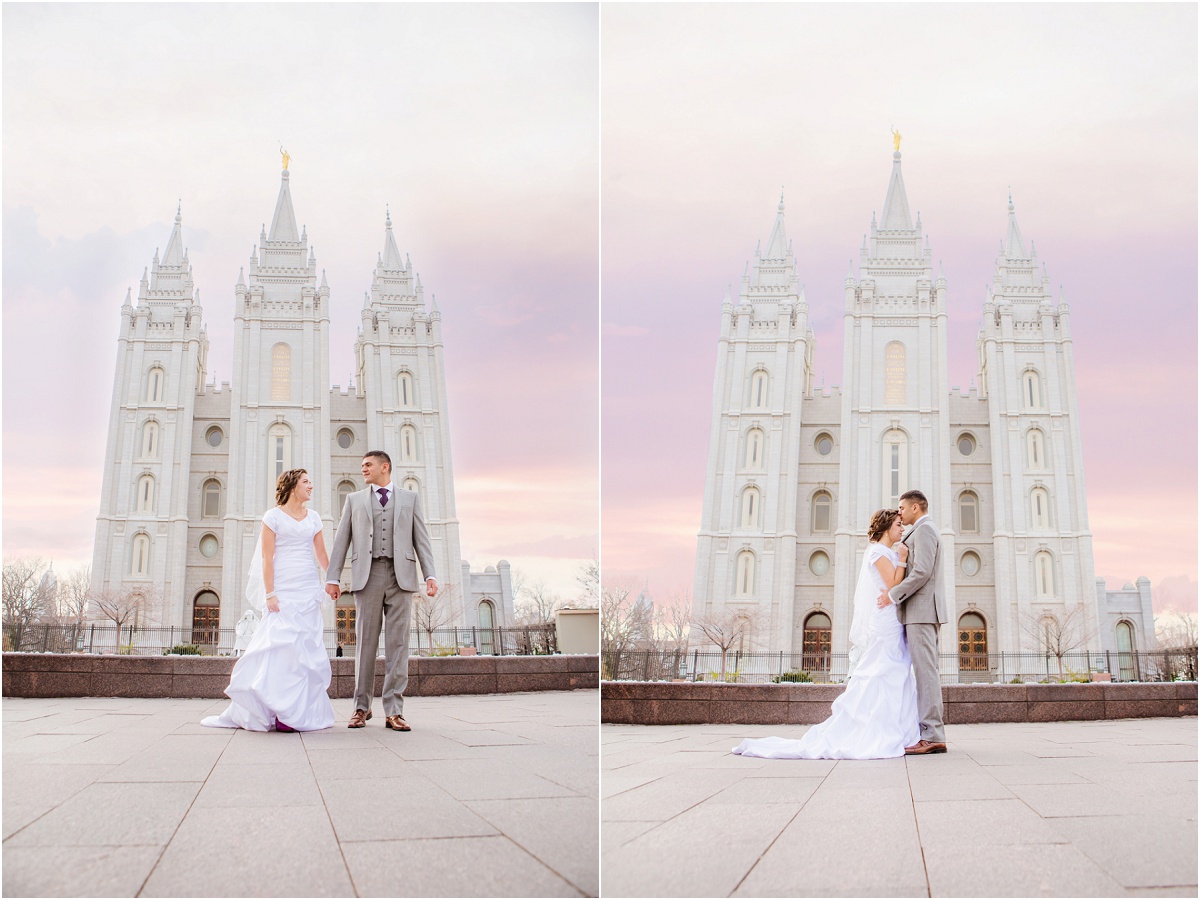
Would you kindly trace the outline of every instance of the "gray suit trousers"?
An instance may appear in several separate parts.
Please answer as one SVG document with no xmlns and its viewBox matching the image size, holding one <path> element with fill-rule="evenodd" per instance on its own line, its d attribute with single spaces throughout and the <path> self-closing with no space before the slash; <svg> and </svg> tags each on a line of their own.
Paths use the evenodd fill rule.
<svg viewBox="0 0 1200 900">
<path fill-rule="evenodd" d="M 938 645 L 938 625 L 931 623 L 914 623 L 904 626 L 917 688 L 917 701 L 920 724 L 920 738 L 932 742 L 945 742 L 942 695 L 939 672 Z"/>
<path fill-rule="evenodd" d="M 367 583 L 362 590 L 355 592 L 357 649 L 356 658 L 355 709 L 370 710 L 374 693 L 374 679 L 381 627 L 386 627 L 385 658 L 385 674 L 382 687 L 383 710 L 385 715 L 403 715 L 403 695 L 409 679 L 409 643 L 413 593 L 399 588 L 392 559 L 373 559 Z"/>
</svg>

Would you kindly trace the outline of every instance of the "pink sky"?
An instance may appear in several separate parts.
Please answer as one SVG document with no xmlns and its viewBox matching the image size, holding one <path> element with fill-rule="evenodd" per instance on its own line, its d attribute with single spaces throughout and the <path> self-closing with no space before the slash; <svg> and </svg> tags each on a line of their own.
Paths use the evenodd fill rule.
<svg viewBox="0 0 1200 900">
<path fill-rule="evenodd" d="M 1010 185 L 1020 224 L 1071 307 L 1089 511 L 1098 574 L 1115 586 L 1145 574 L 1154 584 L 1156 608 L 1196 609 L 1197 266 L 1196 9 L 1185 5 L 899 5 L 621 6 L 603 8 L 602 445 L 603 560 L 606 580 L 648 582 L 659 599 L 690 586 L 703 489 L 721 300 L 770 229 L 781 186 L 816 339 L 817 382 L 841 383 L 842 279 L 885 195 L 891 163 L 891 126 L 902 131 L 907 194 L 945 268 L 950 290 L 950 383 L 966 389 L 977 370 L 975 341 L 984 293 L 1005 228 Z"/>
<path fill-rule="evenodd" d="M 598 548 L 598 85 L 597 8 L 593 5 L 30 5 L 4 7 L 3 546 L 5 555 L 38 554 L 65 568 L 91 559 L 122 300 L 168 237 L 178 197 L 210 342 L 209 377 L 231 378 L 234 283 L 273 208 L 279 185 L 279 141 L 290 150 L 293 205 L 331 285 L 331 380 L 349 382 L 358 315 L 384 235 L 385 208 L 389 203 L 397 241 L 442 309 L 451 437 L 463 555 L 477 569 L 505 558 L 529 577 L 574 598 L 576 571 Z"/>
</svg>

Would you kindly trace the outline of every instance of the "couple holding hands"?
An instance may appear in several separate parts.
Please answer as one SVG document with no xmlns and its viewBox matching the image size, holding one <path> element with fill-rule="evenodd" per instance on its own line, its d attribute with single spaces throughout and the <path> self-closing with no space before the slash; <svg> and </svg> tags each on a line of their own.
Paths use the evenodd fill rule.
<svg viewBox="0 0 1200 900">
<path fill-rule="evenodd" d="M 366 487 L 347 496 L 330 555 L 326 551 L 320 514 L 306 507 L 314 489 L 305 469 L 292 469 L 280 475 L 276 488 L 277 505 L 263 515 L 259 541 L 252 560 L 246 590 L 247 600 L 264 615 L 261 624 L 234 668 L 226 693 L 232 701 L 222 714 L 205 718 L 201 724 L 214 727 L 237 727 L 258 731 L 312 731 L 333 726 L 334 715 L 328 692 L 332 671 L 323 638 L 322 601 L 340 598 L 340 575 L 349 553 L 351 590 L 355 597 L 357 650 L 354 712 L 347 727 L 362 728 L 370 718 L 380 631 L 386 629 L 382 697 L 386 728 L 398 731 L 412 730 L 403 717 L 403 694 L 407 685 L 412 596 L 419 588 L 417 565 L 419 560 L 428 597 L 437 593 L 432 547 L 417 493 L 393 486 L 390 457 L 384 451 L 370 451 L 363 457 L 361 470 Z M 322 586 L 318 567 L 328 570 L 326 583 Z"/>
</svg>

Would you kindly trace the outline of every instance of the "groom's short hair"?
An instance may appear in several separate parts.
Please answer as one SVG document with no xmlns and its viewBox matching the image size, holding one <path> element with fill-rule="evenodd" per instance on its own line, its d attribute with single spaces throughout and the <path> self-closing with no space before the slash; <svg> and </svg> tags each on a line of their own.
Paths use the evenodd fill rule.
<svg viewBox="0 0 1200 900">
<path fill-rule="evenodd" d="M 372 450 L 365 453 L 363 458 L 374 457 L 378 458 L 388 465 L 389 469 L 392 467 L 392 462 L 390 456 L 385 451 L 379 450 Z"/>
<path fill-rule="evenodd" d="M 918 490 L 909 490 L 899 496 L 899 500 L 908 500 L 917 504 L 924 511 L 928 511 L 928 501 L 924 494 Z"/>
</svg>

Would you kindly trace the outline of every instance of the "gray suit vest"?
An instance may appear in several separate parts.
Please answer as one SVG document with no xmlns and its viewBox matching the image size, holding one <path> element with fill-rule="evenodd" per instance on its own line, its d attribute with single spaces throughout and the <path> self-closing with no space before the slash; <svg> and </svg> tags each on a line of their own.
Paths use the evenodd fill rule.
<svg viewBox="0 0 1200 900">
<path fill-rule="evenodd" d="M 389 491 L 388 505 L 385 510 L 379 503 L 379 496 L 375 486 L 369 486 L 372 499 L 372 514 L 373 518 L 372 539 L 372 558 L 392 558 L 394 554 L 393 545 L 394 537 L 393 532 L 395 493 Z"/>
</svg>

